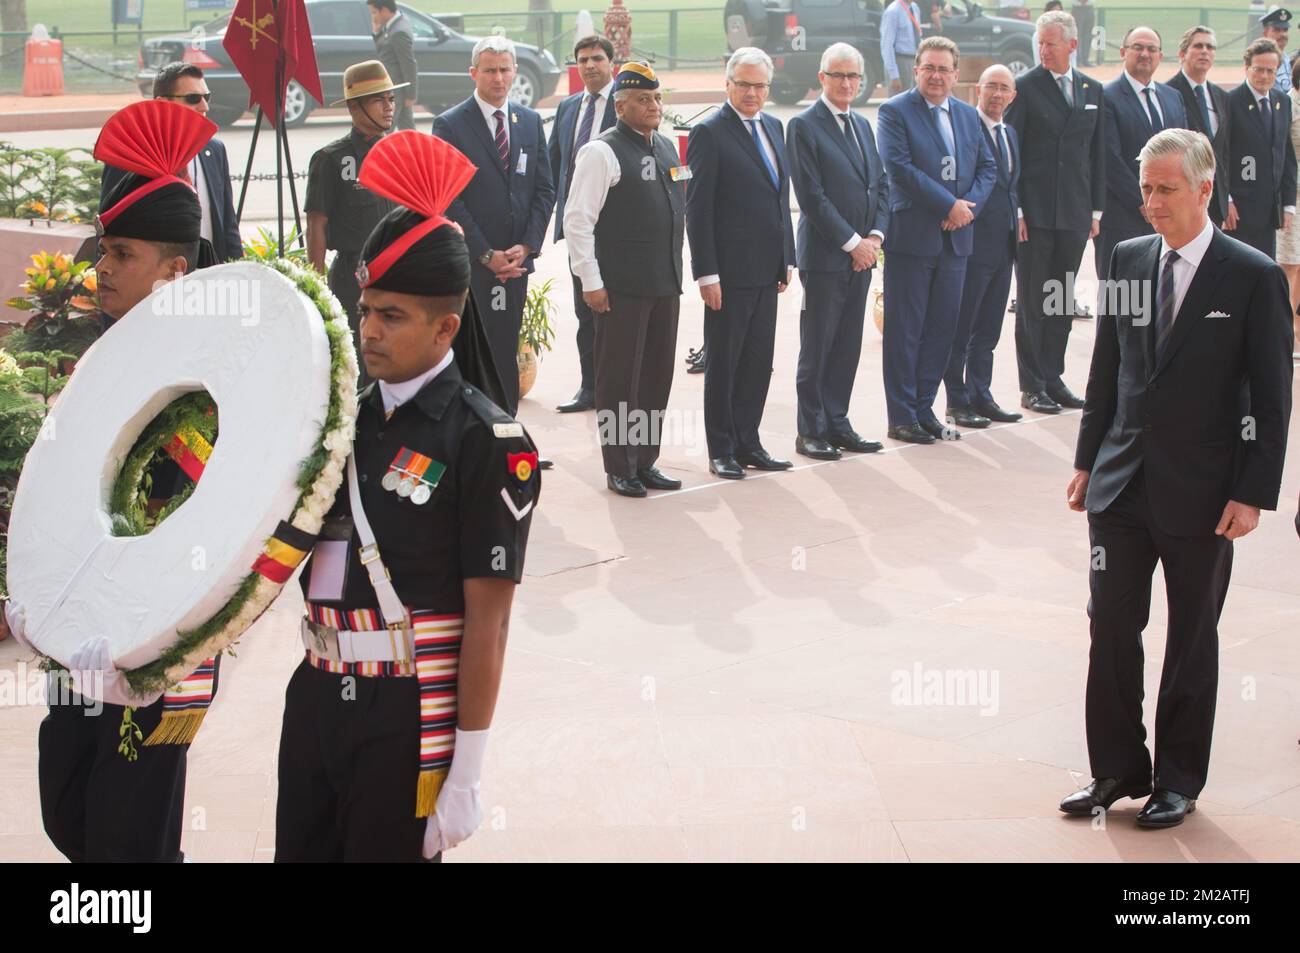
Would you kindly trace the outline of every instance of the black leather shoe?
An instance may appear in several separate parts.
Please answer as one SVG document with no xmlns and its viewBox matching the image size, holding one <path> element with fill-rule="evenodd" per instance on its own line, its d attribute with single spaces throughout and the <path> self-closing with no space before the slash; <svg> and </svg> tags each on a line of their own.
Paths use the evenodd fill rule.
<svg viewBox="0 0 1300 953">
<path fill-rule="evenodd" d="M 737 454 L 735 458 L 736 462 L 744 467 L 768 471 L 780 471 L 789 469 L 794 465 L 791 461 L 774 458 L 762 447 L 750 453 Z"/>
<path fill-rule="evenodd" d="M 981 428 L 988 427 L 992 421 L 988 417 L 978 414 L 969 406 L 949 407 L 946 411 L 946 419 L 950 422 L 962 427 Z"/>
<path fill-rule="evenodd" d="M 1138 798 L 1150 794 L 1152 789 L 1150 781 L 1143 777 L 1129 778 L 1112 778 L 1095 779 L 1085 788 L 1066 797 L 1060 802 L 1059 809 L 1066 814 L 1088 816 L 1098 807 L 1108 809 L 1117 801 L 1123 798 Z"/>
<path fill-rule="evenodd" d="M 654 466 L 638 471 L 638 477 L 645 487 L 660 490 L 676 490 L 682 488 L 682 481 L 668 476 L 658 468 Z"/>
<path fill-rule="evenodd" d="M 539 458 L 538 467 L 541 470 L 549 470 L 554 467 L 554 463 L 551 459 Z"/>
<path fill-rule="evenodd" d="M 993 421 L 1010 423 L 1021 420 L 1023 415 L 1017 412 L 1010 412 L 1003 409 L 995 402 L 987 403 L 974 403 L 971 408 L 977 413 Z"/>
<path fill-rule="evenodd" d="M 634 498 L 642 498 L 647 496 L 646 486 L 636 477 L 627 477 L 609 474 L 607 478 L 607 485 L 610 490 L 622 496 Z"/>
<path fill-rule="evenodd" d="M 888 438 L 915 444 L 933 444 L 936 439 L 918 424 L 914 423 L 907 425 L 891 427 L 887 431 Z"/>
<path fill-rule="evenodd" d="M 1042 414 L 1059 414 L 1062 408 L 1045 393 L 1040 392 L 1036 393 L 1022 392 L 1021 397 L 1021 405 L 1025 408 Z"/>
<path fill-rule="evenodd" d="M 827 461 L 840 459 L 842 455 L 839 450 L 820 438 L 814 437 L 805 438 L 803 435 L 796 436 L 795 447 L 797 453 L 814 459 Z"/>
<path fill-rule="evenodd" d="M 590 391 L 580 389 L 568 402 L 558 405 L 555 409 L 560 413 L 574 413 L 594 409 L 594 394 Z"/>
<path fill-rule="evenodd" d="M 880 442 L 866 440 L 853 430 L 838 432 L 833 432 L 826 435 L 825 441 L 833 447 L 858 453 L 872 453 L 880 451 L 883 446 Z"/>
<path fill-rule="evenodd" d="M 1048 395 L 1050 399 L 1064 408 L 1079 409 L 1084 407 L 1084 400 L 1076 395 L 1067 388 L 1063 388 L 1059 390 L 1048 391 Z"/>
<path fill-rule="evenodd" d="M 946 426 L 937 420 L 927 420 L 917 422 L 920 427 L 938 441 L 953 441 L 960 440 L 961 436 L 960 432 L 952 428 Z"/>
<path fill-rule="evenodd" d="M 745 470 L 734 457 L 728 457 L 712 458 L 709 463 L 709 471 L 720 478 L 729 479 L 743 479 L 746 475 Z"/>
<path fill-rule="evenodd" d="M 1188 814 L 1193 813 L 1196 808 L 1196 800 L 1167 789 L 1157 789 L 1139 812 L 1135 821 L 1139 827 L 1152 828 L 1166 828 L 1180 825 Z"/>
<path fill-rule="evenodd" d="M 685 360 L 686 364 L 694 366 L 703 362 L 705 353 L 705 349 L 703 345 L 698 351 L 692 348 L 688 349 L 688 354 Z"/>
</svg>

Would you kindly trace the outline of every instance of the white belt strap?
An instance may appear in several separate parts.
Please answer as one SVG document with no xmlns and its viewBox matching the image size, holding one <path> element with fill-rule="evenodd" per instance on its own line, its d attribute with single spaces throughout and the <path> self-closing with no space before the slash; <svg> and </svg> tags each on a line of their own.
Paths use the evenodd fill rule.
<svg viewBox="0 0 1300 953">
<path fill-rule="evenodd" d="M 402 626 L 409 625 L 405 607 L 395 590 L 389 573 L 381 558 L 372 529 L 364 512 L 360 496 L 354 454 L 350 454 L 347 461 L 349 496 L 353 520 L 361 543 L 359 550 L 360 560 L 367 571 L 369 579 L 378 599 L 380 611 L 387 626 Z"/>
<path fill-rule="evenodd" d="M 326 660 L 351 663 L 362 662 L 414 662 L 413 633 L 408 629 L 387 629 L 378 631 L 358 632 L 337 629 L 303 619 L 301 623 L 301 633 L 304 646 L 318 657 Z"/>
</svg>

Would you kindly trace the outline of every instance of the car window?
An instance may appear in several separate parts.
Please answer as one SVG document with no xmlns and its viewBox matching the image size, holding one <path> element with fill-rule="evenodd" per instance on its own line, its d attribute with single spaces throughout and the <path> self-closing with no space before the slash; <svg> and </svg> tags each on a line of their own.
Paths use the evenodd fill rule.
<svg viewBox="0 0 1300 953">
<path fill-rule="evenodd" d="M 417 38 L 433 38 L 437 36 L 439 31 L 432 22 L 417 12 L 403 5 L 399 5 L 400 12 L 405 16 L 411 27 L 413 35 Z"/>
<path fill-rule="evenodd" d="M 837 7 L 842 5 L 845 0 L 801 0 L 800 6 L 807 8 L 820 7 L 820 8 Z"/>
<path fill-rule="evenodd" d="M 349 36 L 370 35 L 370 26 L 367 6 L 362 2 L 331 2 L 329 3 L 307 3 L 306 7 L 310 26 L 314 36 Z"/>
</svg>

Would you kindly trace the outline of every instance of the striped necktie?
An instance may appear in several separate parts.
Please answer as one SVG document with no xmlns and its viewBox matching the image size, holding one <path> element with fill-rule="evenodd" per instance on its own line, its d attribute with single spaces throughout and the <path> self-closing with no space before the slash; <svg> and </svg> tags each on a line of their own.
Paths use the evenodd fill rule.
<svg viewBox="0 0 1300 953">
<path fill-rule="evenodd" d="M 1194 89 L 1194 95 L 1198 104 L 1201 117 L 1204 127 L 1204 131 L 1207 136 L 1213 136 L 1213 133 L 1204 85 L 1197 85 Z"/>
<path fill-rule="evenodd" d="M 1156 301 L 1155 354 L 1157 365 L 1162 358 L 1174 321 L 1175 284 L 1174 279 L 1174 264 L 1180 257 L 1177 252 L 1171 249 L 1168 253 L 1160 275 Z"/>
<path fill-rule="evenodd" d="M 504 170 L 509 174 L 509 143 L 506 135 L 503 110 L 498 109 L 493 114 L 496 121 L 495 136 L 495 145 Z"/>
</svg>

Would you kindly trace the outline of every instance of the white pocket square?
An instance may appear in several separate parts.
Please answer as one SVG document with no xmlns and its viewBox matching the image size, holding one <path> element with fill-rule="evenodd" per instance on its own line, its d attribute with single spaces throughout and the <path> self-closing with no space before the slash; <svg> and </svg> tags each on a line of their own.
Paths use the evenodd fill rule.
<svg viewBox="0 0 1300 953">
<path fill-rule="evenodd" d="M 1230 318 L 1230 315 L 1225 312 L 1216 310 L 1210 312 L 1205 315 L 1205 319 L 1225 319 Z"/>
<path fill-rule="evenodd" d="M 1099 108 L 1096 104 L 1085 104 L 1084 109 L 1087 110 L 1095 110 Z"/>
</svg>

